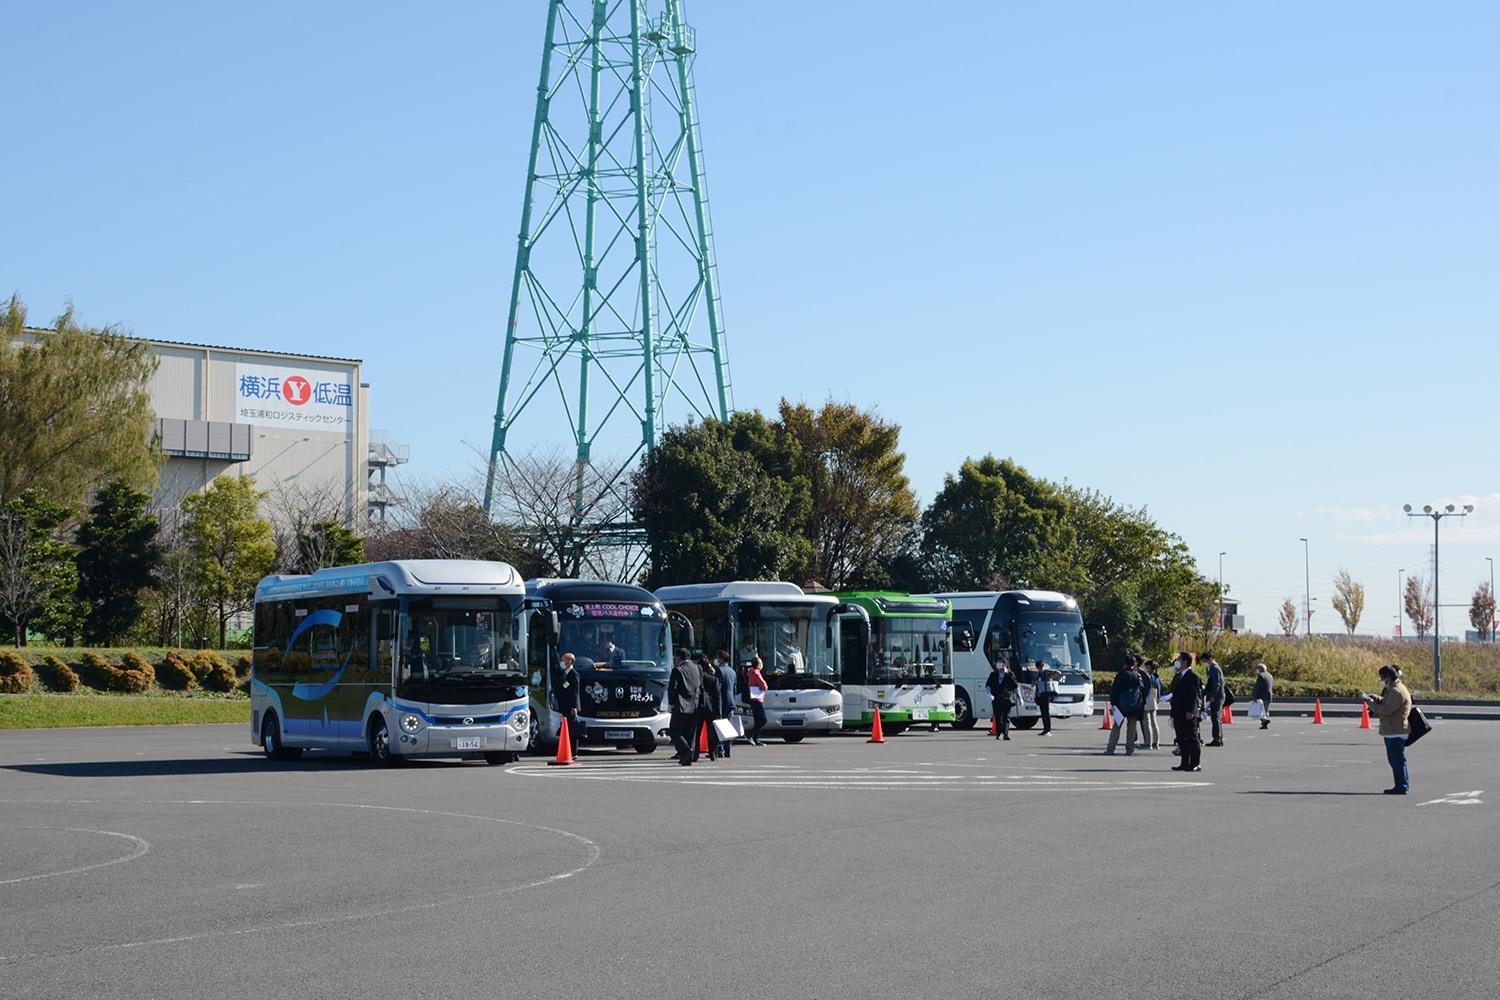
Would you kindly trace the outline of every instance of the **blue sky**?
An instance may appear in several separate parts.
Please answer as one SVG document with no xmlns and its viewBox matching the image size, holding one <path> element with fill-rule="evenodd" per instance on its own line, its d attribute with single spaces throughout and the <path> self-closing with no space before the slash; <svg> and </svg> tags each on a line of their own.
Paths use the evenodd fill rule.
<svg viewBox="0 0 1500 1000">
<path fill-rule="evenodd" d="M 1495 343 L 1500 304 L 1499 4 L 1488 2 L 1025 4 L 957 0 L 939 7 L 696 0 L 697 82 L 737 405 L 771 409 L 779 399 L 851 398 L 902 424 L 912 480 L 925 502 L 966 455 L 1009 454 L 1039 474 L 1093 487 L 1149 510 L 1189 543 L 1210 577 L 1225 549 L 1225 577 L 1257 628 L 1271 629 L 1280 600 L 1303 591 L 1302 535 L 1310 538 L 1316 630 L 1333 629 L 1329 581 L 1341 564 L 1370 587 L 1364 630 L 1390 634 L 1398 571 L 1427 561 L 1430 526 L 1405 524 L 1400 504 L 1469 499 L 1479 510 L 1443 535 L 1445 599 L 1464 600 L 1500 550 L 1500 477 L 1493 456 Z M 119 322 L 151 337 L 363 357 L 377 425 L 413 447 L 415 478 L 461 470 L 488 443 L 546 3 L 78 4 L 16 0 L 7 5 L 5 237 L 0 243 L 0 289 L 19 292 L 42 321 L 71 297 L 86 322 Z"/>
</svg>

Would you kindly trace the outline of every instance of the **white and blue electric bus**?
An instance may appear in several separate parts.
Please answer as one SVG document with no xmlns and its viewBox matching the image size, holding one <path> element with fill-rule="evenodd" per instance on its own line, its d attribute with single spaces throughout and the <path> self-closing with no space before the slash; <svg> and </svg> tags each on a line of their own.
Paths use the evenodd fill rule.
<svg viewBox="0 0 1500 1000">
<path fill-rule="evenodd" d="M 268 576 L 261 581 L 255 595 L 251 738 L 273 759 L 295 758 L 306 748 L 366 753 L 382 765 L 417 756 L 456 756 L 500 764 L 514 759 L 528 745 L 531 725 L 524 663 L 525 636 L 521 611 L 526 589 L 518 573 L 506 563 L 456 560 L 410 560 L 327 568 L 306 576 Z"/>
</svg>

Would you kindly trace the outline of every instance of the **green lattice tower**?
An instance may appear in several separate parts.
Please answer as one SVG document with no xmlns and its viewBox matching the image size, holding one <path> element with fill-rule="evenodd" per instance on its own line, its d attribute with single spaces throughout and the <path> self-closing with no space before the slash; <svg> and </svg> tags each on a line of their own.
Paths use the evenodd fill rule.
<svg viewBox="0 0 1500 1000">
<path fill-rule="evenodd" d="M 623 468 L 654 447 L 665 419 L 728 418 L 732 403 L 692 77 L 696 34 L 684 21 L 682 0 L 550 0 L 489 464 L 485 508 L 491 510 L 498 466 L 507 460 L 510 431 L 523 414 L 544 404 L 555 418 L 559 399 L 578 458 L 575 517 L 583 520 L 582 484 L 593 444 L 611 427 L 610 442 L 635 440 L 629 421 L 638 423 L 638 443 Z"/>
</svg>

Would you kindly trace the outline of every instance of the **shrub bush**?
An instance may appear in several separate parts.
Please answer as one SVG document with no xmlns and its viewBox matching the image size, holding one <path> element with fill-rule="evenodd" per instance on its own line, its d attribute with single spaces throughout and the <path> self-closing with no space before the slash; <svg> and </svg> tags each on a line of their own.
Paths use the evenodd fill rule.
<svg viewBox="0 0 1500 1000">
<path fill-rule="evenodd" d="M 179 653 L 169 651 L 156 669 L 158 683 L 165 689 L 176 691 L 187 691 L 196 686 L 197 681 L 195 673 Z"/>
<path fill-rule="evenodd" d="M 76 671 L 84 685 L 96 690 L 103 691 L 117 690 L 114 674 L 121 673 L 104 657 L 97 652 L 85 651 L 80 656 Z"/>
<path fill-rule="evenodd" d="M 127 651 L 121 658 L 121 668 L 128 672 L 136 672 L 144 675 L 147 679 L 143 690 L 148 688 L 156 682 L 155 668 L 145 657 L 134 651 Z"/>
<path fill-rule="evenodd" d="M 23 694 L 29 692 L 33 684 L 35 675 L 28 661 L 20 653 L 7 650 L 0 653 L 0 693 Z"/>
<path fill-rule="evenodd" d="M 215 657 L 216 663 L 208 670 L 200 676 L 200 683 L 205 690 L 228 694 L 235 690 L 238 680 L 233 669 L 221 659 Z"/>
<path fill-rule="evenodd" d="M 36 672 L 49 691 L 67 693 L 76 691 L 81 683 L 79 676 L 66 662 L 54 655 L 47 655 L 36 667 Z"/>
<path fill-rule="evenodd" d="M 252 670 L 252 661 L 250 656 L 246 655 L 242 655 L 237 657 L 234 663 L 234 670 L 237 677 L 243 681 L 248 679 Z"/>
<path fill-rule="evenodd" d="M 100 678 L 100 684 L 90 680 L 90 685 L 113 692 L 138 694 L 148 691 L 154 681 L 154 670 L 137 654 L 128 654 L 134 658 L 126 661 L 121 668 L 110 664 L 106 658 L 97 652 L 88 651 L 82 654 L 82 666 L 88 676 Z M 146 669 L 139 669 L 142 664 Z"/>
<path fill-rule="evenodd" d="M 205 649 L 195 653 L 189 662 L 189 666 L 200 685 L 205 684 L 206 679 L 219 668 L 229 669 L 227 664 L 223 658 L 213 651 Z"/>
</svg>

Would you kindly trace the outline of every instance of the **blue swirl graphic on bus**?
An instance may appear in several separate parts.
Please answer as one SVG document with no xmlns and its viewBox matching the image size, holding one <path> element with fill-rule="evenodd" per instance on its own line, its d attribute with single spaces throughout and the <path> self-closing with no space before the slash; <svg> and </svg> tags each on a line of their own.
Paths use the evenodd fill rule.
<svg viewBox="0 0 1500 1000">
<path fill-rule="evenodd" d="M 307 701 L 315 701 L 323 698 L 332 692 L 348 666 L 353 652 L 352 648 L 334 675 L 327 681 L 320 683 L 297 683 L 293 685 L 291 693 L 297 699 Z M 290 655 L 291 650 L 300 636 L 309 629 L 318 626 L 325 626 L 336 629 L 340 626 L 343 616 L 339 611 L 325 609 L 313 612 L 306 616 L 290 637 L 283 653 L 284 658 Z"/>
</svg>

